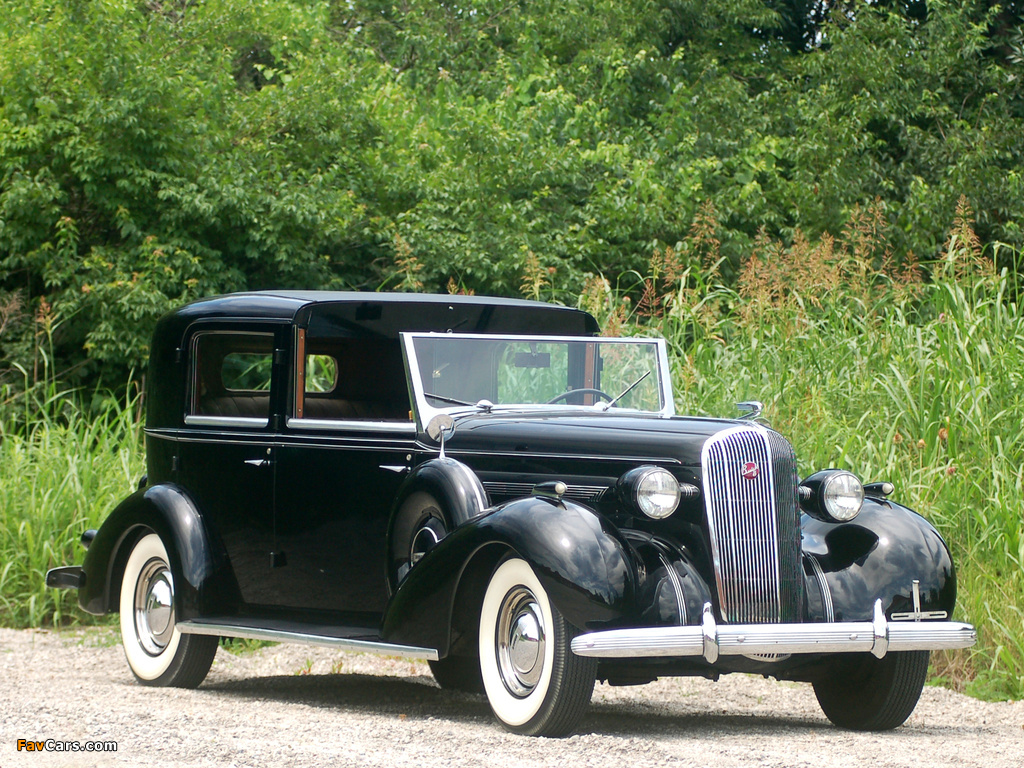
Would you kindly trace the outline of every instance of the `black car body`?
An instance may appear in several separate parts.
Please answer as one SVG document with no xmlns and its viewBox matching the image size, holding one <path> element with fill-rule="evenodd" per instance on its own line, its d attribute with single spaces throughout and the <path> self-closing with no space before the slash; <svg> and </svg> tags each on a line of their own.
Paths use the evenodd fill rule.
<svg viewBox="0 0 1024 768">
<path fill-rule="evenodd" d="M 442 687 L 484 691 L 499 721 L 518 732 L 555 735 L 572 732 L 585 710 L 596 678 L 628 685 L 666 676 L 750 672 L 812 682 L 826 715 L 840 726 L 882 730 L 900 725 L 916 706 L 932 649 L 969 647 L 976 640 L 972 626 L 951 621 L 956 594 L 955 570 L 945 543 L 925 519 L 888 499 L 889 483 L 862 484 L 848 472 L 826 469 L 800 481 L 791 444 L 755 417 L 729 420 L 675 416 L 664 341 L 605 339 L 587 313 L 538 303 L 490 298 L 290 291 L 238 294 L 198 301 L 162 318 L 154 334 L 146 398 L 148 476 L 96 531 L 85 532 L 85 564 L 51 570 L 50 586 L 79 589 L 80 604 L 90 613 L 120 612 L 123 642 L 132 672 L 144 684 L 195 686 L 206 676 L 220 635 L 303 642 L 426 658 Z"/>
</svg>

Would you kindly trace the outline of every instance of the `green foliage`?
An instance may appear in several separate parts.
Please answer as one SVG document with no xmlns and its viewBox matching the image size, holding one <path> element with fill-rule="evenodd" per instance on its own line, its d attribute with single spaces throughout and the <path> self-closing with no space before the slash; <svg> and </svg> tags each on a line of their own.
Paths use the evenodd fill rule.
<svg viewBox="0 0 1024 768">
<path fill-rule="evenodd" d="M 848 2 L 828 19 L 798 0 L 546 0 L 539 2 L 409 0 L 162 1 L 0 0 L 0 418 L 5 610 L 18 610 L 17 621 L 42 621 L 63 611 L 38 581 L 47 566 L 72 560 L 69 542 L 117 498 L 140 461 L 128 414 L 59 394 L 70 385 L 103 392 L 144 371 L 153 324 L 164 311 L 196 297 L 234 290 L 291 287 L 478 292 L 585 304 L 613 331 L 648 332 L 652 323 L 671 341 L 683 409 L 730 414 L 735 401 L 769 396 L 777 425 L 793 437 L 807 465 L 847 464 L 869 476 L 888 476 L 946 532 L 961 557 L 966 613 L 983 627 L 983 645 L 948 673 L 993 693 L 1021 692 L 1021 442 L 1020 254 L 1024 248 L 1024 61 L 1019 3 Z M 962 196 L 960 223 L 950 238 L 950 217 Z M 88 432 L 99 422 L 112 438 Z M 66 532 L 44 542 L 42 530 Z"/>
<path fill-rule="evenodd" d="M 34 626 L 92 621 L 77 608 L 77 592 L 46 588 L 44 575 L 49 568 L 81 562 L 80 536 L 86 529 L 97 528 L 114 506 L 127 496 L 145 469 L 137 403 L 107 400 L 85 412 L 71 393 L 50 390 L 35 393 L 25 410 L 11 407 L 9 386 L 0 390 L 0 494 L 0 624 L 8 626 Z M 28 431 L 20 421 L 27 409 L 32 420 Z"/>
<path fill-rule="evenodd" d="M 761 235 L 731 288 L 722 277 L 721 230 L 713 205 L 702 206 L 688 235 L 674 248 L 658 249 L 643 270 L 622 272 L 615 287 L 604 277 L 592 277 L 574 302 L 596 314 L 607 334 L 662 335 L 670 346 L 678 412 L 733 417 L 737 401 L 764 399 L 772 424 L 795 443 L 802 475 L 831 465 L 850 469 L 867 480 L 889 480 L 897 486 L 896 499 L 928 517 L 946 537 L 959 571 L 958 616 L 978 626 L 981 643 L 971 652 L 934 654 L 935 676 L 947 684 L 990 698 L 1024 696 L 1024 477 L 1024 393 L 1024 319 L 1014 298 L 1020 292 L 1012 270 L 996 270 L 974 231 L 972 211 L 962 200 L 939 258 L 931 265 L 931 281 L 916 264 L 897 264 L 892 257 L 891 230 L 880 207 L 858 210 L 838 237 L 811 242 L 798 233 L 790 245 Z M 45 569 L 81 560 L 77 540 L 84 529 L 97 526 L 143 471 L 137 403 L 97 400 L 85 409 L 47 374 L 50 322 L 44 314 L 38 352 L 44 362 L 41 384 L 0 388 L 0 623 L 18 626 L 79 621 L 73 594 L 44 588 Z M 570 291 L 534 259 L 521 288 L 526 294 L 569 301 Z M 334 374 L 315 361 L 326 384 Z M 1023 255 L 1016 250 L 1004 257 L 1013 264 Z"/>
<path fill-rule="evenodd" d="M 427 0 L 227 3 L 5 0 L 0 38 L 0 301 L 16 293 L 29 317 L 44 298 L 61 323 L 54 337 L 55 368 L 70 382 L 122 382 L 128 369 L 145 367 L 152 324 L 166 309 L 203 294 L 275 287 L 441 290 L 450 283 L 470 292 L 515 295 L 526 272 L 538 268 L 572 292 L 581 291 L 589 275 L 641 271 L 653 252 L 682 242 L 704 200 L 720 211 L 721 274 L 730 286 L 761 231 L 791 244 L 798 229 L 812 240 L 843 229 L 857 210 L 880 200 L 896 260 L 938 258 L 950 211 L 962 193 L 973 203 L 981 240 L 1022 247 L 1019 211 L 1024 209 L 1022 68 L 1010 14 L 989 12 L 983 4 L 930 2 L 925 16 L 915 4 L 852 4 L 823 24 L 813 4 L 752 0 L 549 0 L 532 4 L 482 0 L 454 5 Z M 33 324 L 11 324 L 0 341 L 7 363 L 32 368 Z"/>
</svg>

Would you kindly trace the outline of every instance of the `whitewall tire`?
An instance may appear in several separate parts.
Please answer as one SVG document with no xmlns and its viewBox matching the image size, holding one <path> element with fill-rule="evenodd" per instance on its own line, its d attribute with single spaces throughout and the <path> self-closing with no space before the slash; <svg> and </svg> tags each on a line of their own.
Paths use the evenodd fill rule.
<svg viewBox="0 0 1024 768">
<path fill-rule="evenodd" d="M 564 736 L 573 731 L 588 707 L 596 676 L 597 660 L 575 656 L 569 647 L 576 631 L 551 603 L 542 584 L 530 566 L 523 559 L 511 558 L 502 562 L 491 576 L 481 608 L 479 636 L 480 669 L 485 692 L 496 718 L 509 730 L 529 735 Z"/>
<path fill-rule="evenodd" d="M 121 637 L 129 667 L 138 681 L 145 685 L 187 687 L 197 687 L 210 669 L 217 646 L 217 637 L 182 635 L 176 627 L 173 578 L 166 548 L 157 533 L 146 533 L 134 544 L 124 569 L 119 604 Z"/>
</svg>

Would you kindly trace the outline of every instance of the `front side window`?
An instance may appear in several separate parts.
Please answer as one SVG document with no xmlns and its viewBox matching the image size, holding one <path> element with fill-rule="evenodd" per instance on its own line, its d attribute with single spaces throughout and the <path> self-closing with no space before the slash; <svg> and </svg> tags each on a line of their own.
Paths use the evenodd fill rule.
<svg viewBox="0 0 1024 768">
<path fill-rule="evenodd" d="M 250 426 L 266 426 L 270 416 L 270 389 L 273 364 L 274 338 L 272 334 L 233 332 L 201 332 L 193 337 L 192 348 L 191 407 L 185 422 L 198 424 L 238 422 Z"/>
<path fill-rule="evenodd" d="M 294 397 L 292 428 L 332 429 L 344 424 L 394 431 L 405 431 L 411 427 L 409 401 L 401 349 L 397 339 L 355 338 L 309 334 L 302 328 L 296 330 L 296 361 L 293 393 Z"/>
</svg>

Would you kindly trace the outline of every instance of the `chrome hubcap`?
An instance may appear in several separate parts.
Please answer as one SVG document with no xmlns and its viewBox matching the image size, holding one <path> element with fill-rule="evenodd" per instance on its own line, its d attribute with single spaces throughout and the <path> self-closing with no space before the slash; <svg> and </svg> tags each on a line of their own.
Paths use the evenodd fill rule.
<svg viewBox="0 0 1024 768">
<path fill-rule="evenodd" d="M 498 666 L 503 682 L 510 693 L 519 698 L 524 698 L 534 691 L 541 678 L 543 667 L 546 641 L 543 615 L 533 592 L 521 586 L 512 590 L 506 597 L 498 617 L 497 636 L 497 651 Z"/>
<path fill-rule="evenodd" d="M 171 574 L 166 564 L 161 559 L 153 559 L 142 569 L 136 585 L 134 605 L 136 635 L 142 648 L 150 655 L 158 655 L 166 648 L 172 637 L 174 628 L 173 597 L 173 583 Z"/>
</svg>

